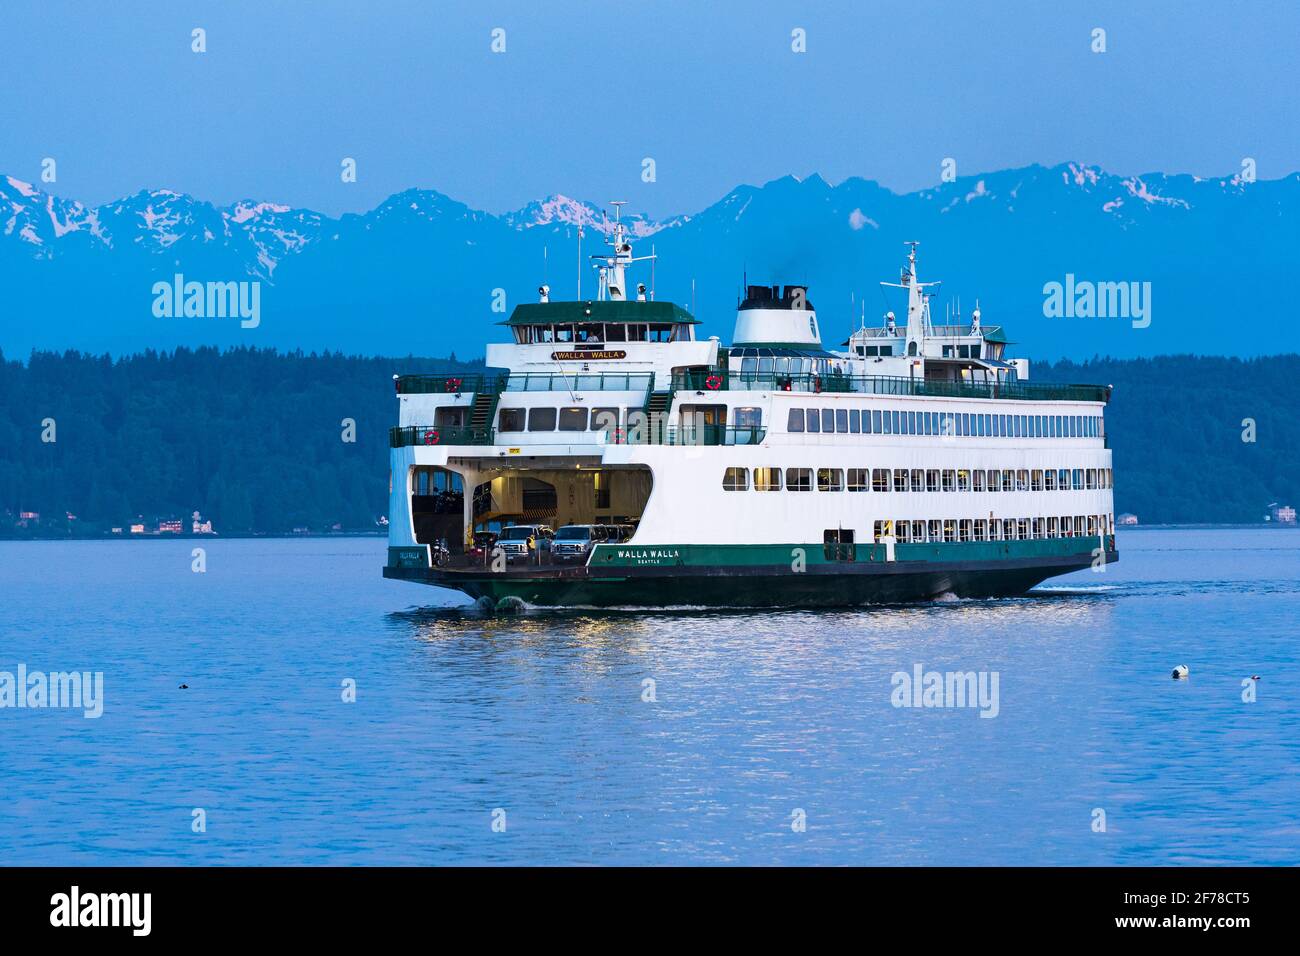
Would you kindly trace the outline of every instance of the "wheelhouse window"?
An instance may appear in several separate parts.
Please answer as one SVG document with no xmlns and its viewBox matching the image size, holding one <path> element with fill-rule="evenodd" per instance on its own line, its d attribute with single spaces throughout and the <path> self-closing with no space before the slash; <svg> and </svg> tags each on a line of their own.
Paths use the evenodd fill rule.
<svg viewBox="0 0 1300 956">
<path fill-rule="evenodd" d="M 583 431 L 587 430 L 588 410 L 581 407 L 567 407 L 559 410 L 559 431 Z"/>
<path fill-rule="evenodd" d="M 753 476 L 754 480 L 754 490 L 759 491 L 781 491 L 781 468 L 754 468 Z"/>
<path fill-rule="evenodd" d="M 528 432 L 545 432 L 554 431 L 556 427 L 557 413 L 555 408 L 539 408 L 528 409 Z"/>
<path fill-rule="evenodd" d="M 725 471 L 723 481 L 723 489 L 729 491 L 744 491 L 748 490 L 749 473 L 747 468 L 739 467 L 728 467 Z"/>
</svg>

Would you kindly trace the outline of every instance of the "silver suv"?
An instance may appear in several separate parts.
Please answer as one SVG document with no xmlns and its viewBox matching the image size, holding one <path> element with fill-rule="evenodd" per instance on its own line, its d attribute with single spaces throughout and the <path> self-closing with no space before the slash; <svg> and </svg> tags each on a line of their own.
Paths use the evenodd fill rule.
<svg viewBox="0 0 1300 956">
<path fill-rule="evenodd" d="M 531 561 L 536 562 L 538 553 L 543 555 L 550 550 L 551 539 L 555 538 L 555 532 L 547 525 L 516 525 L 504 528 L 497 541 L 497 546 L 505 556 L 508 563 Z"/>
<path fill-rule="evenodd" d="M 607 540 L 606 527 L 597 525 L 568 525 L 559 529 L 552 545 L 552 558 L 557 563 L 576 563 L 585 562 L 594 546 Z"/>
</svg>

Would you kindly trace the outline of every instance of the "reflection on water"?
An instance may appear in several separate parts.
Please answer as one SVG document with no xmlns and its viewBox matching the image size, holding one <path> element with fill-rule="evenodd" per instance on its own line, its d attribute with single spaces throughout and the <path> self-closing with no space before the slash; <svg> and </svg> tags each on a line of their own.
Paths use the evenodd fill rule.
<svg viewBox="0 0 1300 956">
<path fill-rule="evenodd" d="M 0 584 L 29 601 L 0 609 L 0 664 L 104 669 L 108 702 L 99 722 L 50 711 L 0 711 L 0 848 L 15 862 L 1107 864 L 1205 862 L 1290 863 L 1300 857 L 1296 612 L 1300 609 L 1300 536 L 1273 530 L 1125 532 L 1119 565 L 1054 580 L 1025 598 L 882 606 L 842 611 L 556 610 L 486 613 L 448 593 L 379 579 L 384 542 L 226 541 L 209 547 L 209 574 L 190 575 L 186 548 L 143 544 L 0 545 Z M 974 708 L 895 708 L 894 674 L 923 671 L 998 673 L 998 717 L 984 720 Z M 1258 702 L 1243 704 L 1241 678 L 1260 673 Z M 192 807 L 208 809 L 209 833 L 188 832 Z M 342 679 L 356 680 L 356 704 L 340 701 Z M 491 832 L 491 811 L 506 811 L 506 833 Z M 1107 833 L 1091 830 L 1096 808 L 1106 810 Z M 1168 679 L 1176 663 L 1190 665 L 1190 681 Z M 806 832 L 791 830 L 794 811 L 806 813 Z"/>
</svg>

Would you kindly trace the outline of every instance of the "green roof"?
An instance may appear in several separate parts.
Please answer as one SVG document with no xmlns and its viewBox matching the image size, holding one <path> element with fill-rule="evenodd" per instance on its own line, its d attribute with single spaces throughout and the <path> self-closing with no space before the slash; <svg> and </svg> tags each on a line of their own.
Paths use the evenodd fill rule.
<svg viewBox="0 0 1300 956">
<path fill-rule="evenodd" d="M 989 343 L 1000 344 L 1010 344 L 1001 326 L 992 326 L 982 330 L 982 335 L 984 340 Z"/>
<path fill-rule="evenodd" d="M 681 307 L 669 302 L 647 301 L 588 301 L 531 303 L 516 306 L 509 319 L 499 324 L 511 326 L 546 325 L 588 322 L 628 323 L 673 323 L 698 324 L 698 320 Z"/>
</svg>

